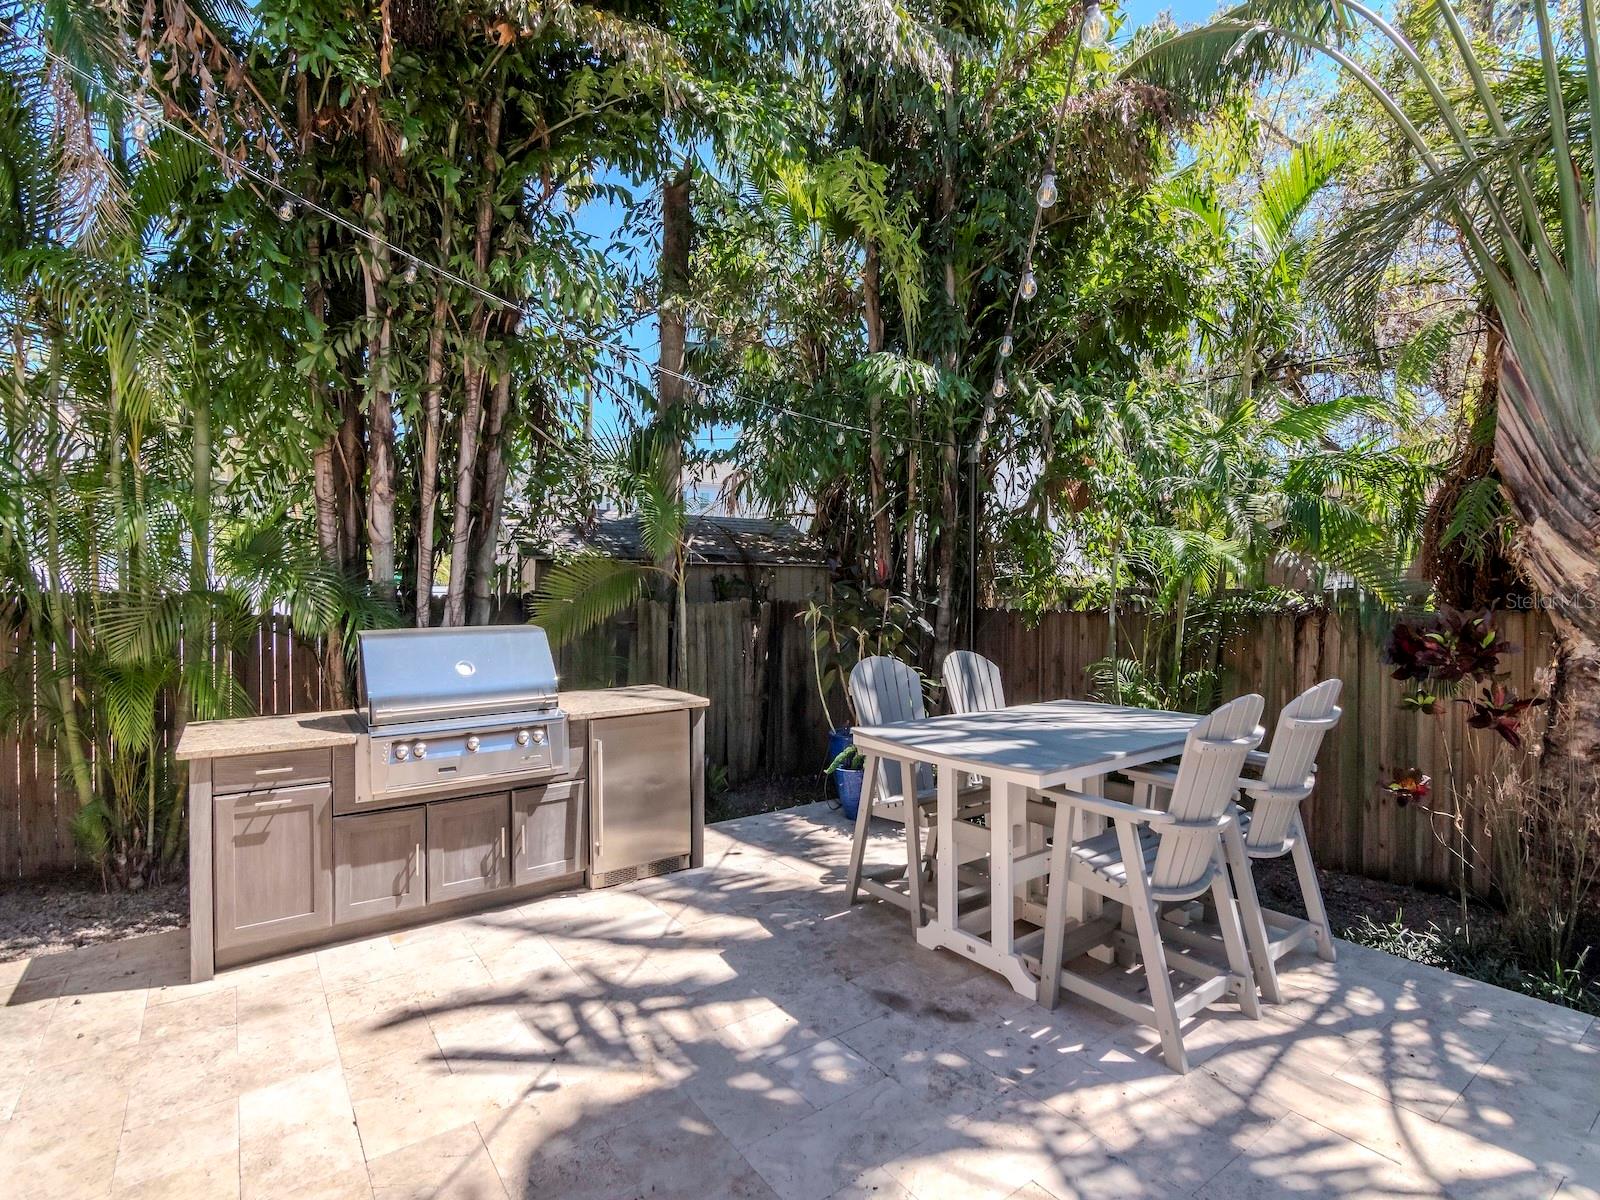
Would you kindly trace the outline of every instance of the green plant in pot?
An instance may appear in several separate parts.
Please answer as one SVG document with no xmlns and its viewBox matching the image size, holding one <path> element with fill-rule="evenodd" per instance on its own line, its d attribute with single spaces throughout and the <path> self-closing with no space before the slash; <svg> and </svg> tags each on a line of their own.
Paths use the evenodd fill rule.
<svg viewBox="0 0 1600 1200">
<path fill-rule="evenodd" d="M 865 769 L 865 757 L 855 745 L 846 745 L 830 762 L 825 772 L 834 778 L 841 809 L 847 818 L 852 820 L 856 818 L 864 781 Z"/>
</svg>

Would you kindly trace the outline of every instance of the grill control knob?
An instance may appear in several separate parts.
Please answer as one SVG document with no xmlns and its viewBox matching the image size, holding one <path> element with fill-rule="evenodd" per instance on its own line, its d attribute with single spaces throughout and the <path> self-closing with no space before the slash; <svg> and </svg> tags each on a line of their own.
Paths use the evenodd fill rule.
<svg viewBox="0 0 1600 1200">
<path fill-rule="evenodd" d="M 410 756 L 410 748 L 402 743 L 393 747 L 393 755 L 396 761 L 406 761 Z"/>
<path fill-rule="evenodd" d="M 413 752 L 416 758 L 421 759 L 426 757 L 427 751 L 427 744 L 419 740 L 413 745 Z"/>
<path fill-rule="evenodd" d="M 481 746 L 480 738 L 475 735 L 469 735 L 465 742 L 466 748 L 469 752 L 477 752 Z"/>
<path fill-rule="evenodd" d="M 527 729 L 517 730 L 515 737 L 516 743 L 520 746 L 526 746 L 530 740 L 530 734 Z"/>
<path fill-rule="evenodd" d="M 544 745 L 547 740 L 547 732 L 542 727 L 533 731 L 533 739 L 536 744 Z"/>
</svg>

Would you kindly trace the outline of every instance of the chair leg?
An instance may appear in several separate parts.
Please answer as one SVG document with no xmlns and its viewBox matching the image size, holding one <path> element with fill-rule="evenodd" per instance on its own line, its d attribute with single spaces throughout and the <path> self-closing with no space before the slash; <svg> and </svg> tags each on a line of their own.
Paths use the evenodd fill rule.
<svg viewBox="0 0 1600 1200">
<path fill-rule="evenodd" d="M 1261 997 L 1269 1004 L 1282 1003 L 1282 997 L 1266 924 L 1253 879 L 1253 872 L 1242 834 L 1237 824 L 1232 824 L 1224 832 L 1224 849 L 1233 884 L 1233 895 L 1237 897 L 1239 913 Z"/>
<path fill-rule="evenodd" d="M 847 879 L 847 907 L 853 906 L 857 901 L 870 825 L 871 815 L 880 769 L 878 756 L 869 755 L 865 757 L 863 784 L 859 802 Z"/>
<path fill-rule="evenodd" d="M 1211 892 L 1230 970 L 1240 981 L 1238 996 L 1241 1009 L 1251 1019 L 1260 1017 L 1260 1004 L 1242 929 L 1240 925 L 1240 917 L 1229 879 L 1228 864 L 1219 845 L 1215 861 L 1215 874 L 1211 884 Z"/>
<path fill-rule="evenodd" d="M 1148 890 L 1149 885 L 1142 868 L 1143 858 L 1137 829 L 1132 823 L 1118 819 L 1115 823 L 1123 860 L 1127 866 L 1127 903 L 1133 910 L 1156 1027 L 1160 1033 L 1165 1060 L 1171 1069 L 1180 1074 L 1187 1074 L 1188 1066 L 1177 1015 L 1171 981 L 1159 928 L 1159 916 Z"/>
<path fill-rule="evenodd" d="M 1291 827 L 1294 841 L 1291 853 L 1303 899 L 1317 945 L 1319 957 L 1328 962 L 1336 961 L 1336 953 L 1331 928 L 1310 851 L 1305 830 L 1297 813 Z"/>
</svg>

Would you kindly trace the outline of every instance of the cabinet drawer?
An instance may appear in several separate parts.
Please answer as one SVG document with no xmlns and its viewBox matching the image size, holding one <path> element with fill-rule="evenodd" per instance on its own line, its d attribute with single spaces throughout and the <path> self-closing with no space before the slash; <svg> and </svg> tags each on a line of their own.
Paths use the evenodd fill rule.
<svg viewBox="0 0 1600 1200">
<path fill-rule="evenodd" d="M 424 846 L 426 825 L 423 807 L 334 817 L 334 921 L 340 924 L 421 907 L 426 901 Z"/>
<path fill-rule="evenodd" d="M 332 751 L 324 748 L 219 758 L 212 761 L 213 793 L 218 795 L 257 791 L 288 786 L 332 781 Z"/>
</svg>

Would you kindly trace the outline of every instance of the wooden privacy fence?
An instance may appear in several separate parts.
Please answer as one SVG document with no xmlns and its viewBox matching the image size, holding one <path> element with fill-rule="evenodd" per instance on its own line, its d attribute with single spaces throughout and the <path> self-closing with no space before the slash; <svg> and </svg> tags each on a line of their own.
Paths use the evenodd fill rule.
<svg viewBox="0 0 1600 1200">
<path fill-rule="evenodd" d="M 1516 753 L 1493 733 L 1466 727 L 1467 706 L 1450 702 L 1440 717 L 1401 711 L 1398 702 L 1407 689 L 1381 661 L 1382 632 L 1349 606 L 1300 614 L 1245 618 L 1222 646 L 1221 667 L 1223 698 L 1254 691 L 1265 696 L 1268 736 L 1281 706 L 1321 678 L 1341 678 L 1344 720 L 1325 742 L 1319 761 L 1318 786 L 1303 810 L 1318 866 L 1399 882 L 1451 888 L 1458 881 L 1457 852 L 1471 859 L 1471 884 L 1481 891 L 1487 884 L 1488 833 L 1482 796 L 1463 803 L 1458 831 L 1452 797 L 1474 779 L 1508 771 Z M 1047 613 L 1035 626 L 1017 612 L 980 613 L 975 648 L 1002 665 L 1009 702 L 1090 697 L 1085 669 L 1108 653 L 1107 618 L 1104 612 Z M 1521 650 L 1500 660 L 1508 682 L 1523 697 L 1541 692 L 1534 673 L 1553 660 L 1553 635 L 1547 619 L 1538 610 L 1497 613 L 1496 628 Z M 1433 777 L 1433 793 L 1424 803 L 1402 806 L 1380 786 L 1400 770 L 1415 767 Z M 1137 615 L 1120 619 L 1137 627 Z"/>
<path fill-rule="evenodd" d="M 1351 609 L 1243 619 L 1222 650 L 1223 693 L 1260 692 L 1266 699 L 1269 728 L 1280 706 L 1317 679 L 1336 676 L 1344 680 L 1345 721 L 1324 746 L 1317 790 L 1306 809 L 1308 825 L 1320 865 L 1396 881 L 1449 887 L 1456 879 L 1451 847 L 1460 848 L 1450 811 L 1451 777 L 1506 769 L 1512 754 L 1491 734 L 1465 727 L 1466 706 L 1451 704 L 1441 718 L 1399 711 L 1402 688 L 1380 661 L 1381 634 Z M 759 776 L 816 772 L 824 764 L 827 723 L 817 694 L 808 633 L 793 602 L 728 601 L 690 605 L 686 688 L 712 698 L 707 720 L 707 759 L 732 785 Z M 980 612 L 975 647 L 1001 665 L 1010 701 L 1090 697 L 1086 667 L 1106 654 L 1108 620 L 1103 612 L 1051 612 L 1035 622 L 1017 612 Z M 0 875 L 16 878 L 75 864 L 76 854 L 69 831 L 75 803 L 47 746 L 11 730 L 0 733 Z M 643 601 L 619 618 L 556 652 L 562 685 L 569 688 L 665 682 L 670 634 L 665 604 Z M 297 639 L 275 618 L 232 660 L 235 672 L 256 711 L 267 715 L 336 707 L 323 679 L 317 648 Z M 1502 661 L 1520 695 L 1537 693 L 1533 672 L 1551 660 L 1551 629 L 1537 612 L 1511 612 L 1496 617 L 1503 635 L 1523 649 Z M 1379 786 L 1399 768 L 1418 767 L 1435 780 L 1428 808 L 1402 807 Z M 1485 847 L 1484 812 L 1470 804 L 1461 816 L 1467 847 Z M 29 654 L 27 646 L 0 645 L 0 654 Z M 1473 882 L 1482 887 L 1484 863 L 1476 862 Z M 844 717 L 842 700 L 834 699 L 835 717 Z M 1136 630 L 1138 616 L 1121 618 Z"/>
</svg>

